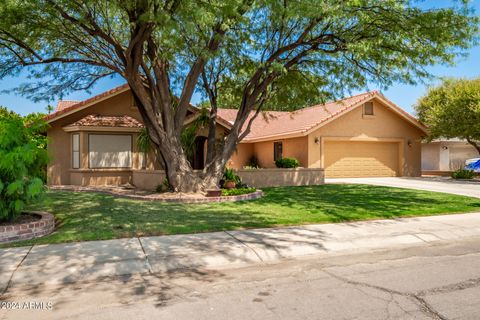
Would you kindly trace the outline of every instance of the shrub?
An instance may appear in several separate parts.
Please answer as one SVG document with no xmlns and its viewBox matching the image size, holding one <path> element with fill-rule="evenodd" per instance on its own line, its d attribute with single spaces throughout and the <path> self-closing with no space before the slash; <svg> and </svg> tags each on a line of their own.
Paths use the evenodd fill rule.
<svg viewBox="0 0 480 320">
<path fill-rule="evenodd" d="M 234 173 L 236 172 L 232 169 L 226 168 L 224 174 L 224 180 L 227 181 L 233 181 L 238 184 L 241 183 L 241 180 L 239 176 Z"/>
<path fill-rule="evenodd" d="M 256 169 L 260 168 L 259 162 L 257 157 L 254 155 L 252 155 L 249 159 L 246 166 L 243 167 L 246 169 Z"/>
<path fill-rule="evenodd" d="M 155 191 L 158 193 L 168 192 L 172 192 L 173 190 L 173 189 L 169 182 L 167 178 L 164 178 L 164 179 L 161 184 L 157 185 Z"/>
<path fill-rule="evenodd" d="M 252 193 L 256 191 L 256 188 L 236 188 L 234 189 L 221 189 L 222 195 L 223 196 L 230 196 L 246 194 Z"/>
<path fill-rule="evenodd" d="M 40 119 L 38 119 L 28 125 L 24 125 L 24 121 L 19 115 L 2 113 L 0 116 L 0 220 L 13 220 L 18 217 L 25 206 L 27 204 L 39 196 L 44 190 L 43 182 L 41 178 L 48 160 L 47 152 L 43 147 L 38 145 L 38 132 L 46 128 L 46 124 Z"/>
<path fill-rule="evenodd" d="M 275 162 L 276 166 L 279 168 L 295 168 L 299 167 L 300 163 L 299 162 L 296 158 L 292 158 L 284 157 L 286 158 L 277 159 Z"/>
<path fill-rule="evenodd" d="M 452 178 L 457 179 L 473 179 L 475 176 L 475 172 L 472 170 L 459 169 L 451 173 Z"/>
</svg>

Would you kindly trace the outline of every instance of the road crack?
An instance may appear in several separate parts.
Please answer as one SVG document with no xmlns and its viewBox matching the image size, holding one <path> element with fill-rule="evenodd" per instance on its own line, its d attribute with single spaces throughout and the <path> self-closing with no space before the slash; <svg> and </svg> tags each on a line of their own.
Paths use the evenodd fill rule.
<svg viewBox="0 0 480 320">
<path fill-rule="evenodd" d="M 406 297 L 417 302 L 420 306 L 421 311 L 433 319 L 438 320 L 449 320 L 444 316 L 437 311 L 424 299 L 417 293 L 417 294 L 403 292 L 375 285 L 370 284 L 363 282 L 351 280 L 347 278 L 337 275 L 329 271 L 322 269 L 323 272 L 336 279 L 350 285 L 357 286 L 365 287 L 381 291 L 386 293 L 390 295 L 397 295 L 401 296 Z"/>
</svg>

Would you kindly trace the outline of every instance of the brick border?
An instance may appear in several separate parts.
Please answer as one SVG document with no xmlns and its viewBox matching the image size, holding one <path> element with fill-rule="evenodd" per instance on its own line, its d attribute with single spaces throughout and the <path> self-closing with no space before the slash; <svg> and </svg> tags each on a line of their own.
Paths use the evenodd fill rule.
<svg viewBox="0 0 480 320">
<path fill-rule="evenodd" d="M 41 219 L 37 221 L 14 225 L 0 226 L 0 243 L 6 243 L 23 240 L 27 240 L 44 236 L 54 231 L 55 225 L 55 220 L 53 215 L 49 213 L 45 212 L 29 211 L 25 213 L 40 215 Z"/>
<path fill-rule="evenodd" d="M 230 196 L 206 197 L 196 197 L 185 195 L 169 198 L 162 197 L 158 194 L 144 194 L 146 195 L 122 193 L 112 190 L 104 190 L 94 187 L 72 186 L 49 186 L 51 190 L 69 191 L 76 192 L 90 192 L 107 194 L 122 198 L 132 199 L 136 200 L 153 201 L 171 203 L 202 203 L 225 202 L 234 202 L 239 201 L 252 200 L 261 198 L 264 194 L 262 190 L 258 189 L 254 192 L 246 194 Z"/>
</svg>

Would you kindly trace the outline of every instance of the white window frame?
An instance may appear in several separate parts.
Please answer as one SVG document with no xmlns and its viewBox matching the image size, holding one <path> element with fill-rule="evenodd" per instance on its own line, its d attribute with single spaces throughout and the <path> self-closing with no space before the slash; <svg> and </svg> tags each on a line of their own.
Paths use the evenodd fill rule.
<svg viewBox="0 0 480 320">
<path fill-rule="evenodd" d="M 76 133 L 72 134 L 72 141 L 71 139 L 72 145 L 72 162 L 71 164 L 73 169 L 79 169 L 80 167 L 80 135 L 79 133 Z"/>
</svg>

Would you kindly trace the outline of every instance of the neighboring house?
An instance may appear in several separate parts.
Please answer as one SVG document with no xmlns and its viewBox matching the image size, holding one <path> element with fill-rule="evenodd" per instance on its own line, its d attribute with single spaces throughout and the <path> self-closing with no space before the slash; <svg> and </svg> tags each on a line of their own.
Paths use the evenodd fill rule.
<svg viewBox="0 0 480 320">
<path fill-rule="evenodd" d="M 476 149 L 466 141 L 459 139 L 439 139 L 431 142 L 422 144 L 422 171 L 431 174 L 446 172 L 445 173 L 465 167 L 465 160 L 473 158 L 479 158 L 480 156 Z"/>
<path fill-rule="evenodd" d="M 274 159 L 282 157 L 296 157 L 304 168 L 325 168 L 326 177 L 405 176 L 419 176 L 421 172 L 421 141 L 426 128 L 413 117 L 379 93 L 375 91 L 358 95 L 338 101 L 290 112 L 264 112 L 254 120 L 251 131 L 238 147 L 229 163 L 230 167 L 240 169 L 247 165 L 251 156 L 256 156 L 262 168 L 275 168 Z M 45 118 L 51 127 L 48 131 L 49 142 L 48 149 L 51 155 L 51 162 L 48 168 L 48 183 L 52 185 L 117 185 L 132 182 L 132 176 L 136 171 L 151 172 L 162 168 L 154 152 L 145 155 L 137 150 L 136 138 L 143 125 L 128 86 L 123 85 L 82 102 L 60 101 L 56 111 Z M 196 169 L 203 169 L 205 156 L 206 130 L 202 130 L 196 138 L 192 166 Z M 221 109 L 218 113 L 217 136 L 226 135 L 236 115 L 236 109 Z M 192 106 L 189 111 L 190 119 L 195 117 L 198 109 Z"/>
</svg>

